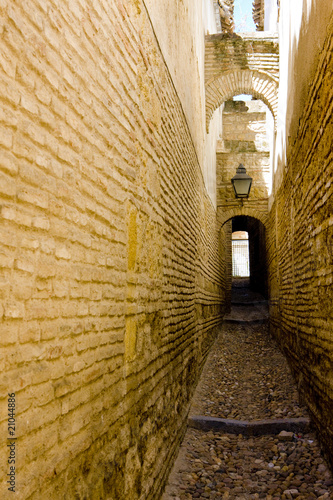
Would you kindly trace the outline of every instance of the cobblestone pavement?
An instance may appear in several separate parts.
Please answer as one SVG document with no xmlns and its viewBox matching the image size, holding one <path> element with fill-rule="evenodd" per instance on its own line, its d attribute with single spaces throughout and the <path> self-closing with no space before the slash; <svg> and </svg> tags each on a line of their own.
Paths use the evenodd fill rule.
<svg viewBox="0 0 333 500">
<path fill-rule="evenodd" d="M 212 499 L 264 499 L 268 500 L 289 499 L 315 499 L 328 500 L 333 498 L 333 483 L 332 478 L 322 457 L 315 437 L 311 434 L 295 437 L 290 441 L 281 441 L 279 436 L 244 437 L 230 434 L 220 435 L 211 431 L 205 432 L 194 429 L 188 429 L 168 484 L 163 500 Z"/>
<path fill-rule="evenodd" d="M 315 435 L 311 433 L 253 437 L 193 429 L 188 428 L 179 454 L 169 478 L 163 500 L 214 499 L 264 499 L 268 500 L 289 499 L 305 500 L 310 499 L 333 500 L 333 483 L 332 476 L 321 454 Z M 297 391 L 285 359 L 278 349 L 273 339 L 269 336 L 267 324 L 234 324 L 224 324 L 207 360 L 202 376 L 193 399 L 190 414 L 241 420 L 306 417 L 306 410 L 299 404 Z"/>
<path fill-rule="evenodd" d="M 297 417 L 307 416 L 306 410 L 299 405 L 297 390 L 285 359 L 273 339 L 269 336 L 267 324 L 224 324 L 206 363 L 199 383 L 192 402 L 191 415 L 204 415 L 225 418 L 253 420 L 270 418 Z"/>
</svg>

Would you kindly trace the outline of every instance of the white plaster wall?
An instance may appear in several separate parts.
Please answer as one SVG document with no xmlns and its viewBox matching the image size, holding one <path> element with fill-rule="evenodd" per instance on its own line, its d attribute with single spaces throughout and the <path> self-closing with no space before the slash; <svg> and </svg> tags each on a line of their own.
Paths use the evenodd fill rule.
<svg viewBox="0 0 333 500">
<path fill-rule="evenodd" d="M 204 176 L 205 182 L 207 189 L 215 208 L 216 208 L 216 157 L 217 141 L 222 140 L 222 115 L 223 105 L 217 109 L 215 111 L 210 122 L 209 133 L 206 137 L 206 141 L 205 146 L 206 148 Z"/>
<path fill-rule="evenodd" d="M 265 31 L 269 31 L 276 32 L 278 29 L 278 9 L 277 0 L 265 0 L 265 7 L 264 5 L 265 10 L 264 29 Z"/>
<path fill-rule="evenodd" d="M 333 6 L 330 0 L 280 0 L 280 7 L 279 23 L 280 65 L 279 100 L 274 165 L 274 180 L 273 193 L 277 190 L 280 184 L 285 166 L 288 141 L 293 141 L 297 131 L 313 76 L 321 49 L 323 45 L 327 32 L 328 23 L 332 14 Z M 275 4 L 277 0 L 271 0 L 271 4 Z"/>
<path fill-rule="evenodd" d="M 205 31 L 205 35 L 213 34 L 216 33 L 217 28 L 216 25 L 216 14 L 213 0 L 206 0 L 202 1 L 202 12 L 203 24 Z"/>
<path fill-rule="evenodd" d="M 203 172 L 206 187 L 215 208 L 216 208 L 216 157 L 217 141 L 222 139 L 222 115 L 223 105 L 221 107 L 215 110 L 209 125 L 209 133 L 205 135 L 205 108 L 203 111 L 204 134 L 206 139 L 205 142 L 204 165 Z M 206 35 L 216 33 L 217 28 L 216 25 L 216 14 L 213 1 L 202 1 L 203 23 Z"/>
<path fill-rule="evenodd" d="M 269 147 L 270 155 L 270 179 L 268 187 L 268 195 L 270 196 L 272 193 L 273 182 L 274 170 L 275 146 L 275 127 L 274 118 L 270 110 L 267 107 L 266 114 L 266 127 L 267 139 Z"/>
<path fill-rule="evenodd" d="M 215 9 L 213 0 L 144 0 L 160 46 L 178 94 L 180 98 L 197 153 L 199 162 L 201 166 L 207 190 L 215 207 L 216 205 L 216 177 L 214 168 L 216 151 L 216 141 L 221 132 L 218 125 L 219 120 L 215 118 L 208 137 L 205 130 L 205 98 L 204 75 L 205 33 L 216 33 Z"/>
</svg>

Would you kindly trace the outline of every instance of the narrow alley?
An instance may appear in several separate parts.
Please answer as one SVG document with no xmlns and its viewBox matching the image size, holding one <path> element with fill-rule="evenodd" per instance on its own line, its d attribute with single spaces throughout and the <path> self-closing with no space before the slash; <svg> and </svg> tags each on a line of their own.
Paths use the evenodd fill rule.
<svg viewBox="0 0 333 500">
<path fill-rule="evenodd" d="M 232 310 L 227 316 L 205 364 L 201 378 L 193 397 L 189 417 L 189 425 L 162 500 L 219 499 L 255 500 L 261 498 L 268 500 L 311 499 L 329 500 L 333 498 L 333 477 L 322 454 L 305 407 L 300 404 L 297 389 L 286 360 L 268 331 L 267 301 L 257 293 L 251 292 L 248 287 L 232 287 Z"/>
<path fill-rule="evenodd" d="M 206 499 L 332 499 L 333 444 L 333 0 L 0 0 L 0 500 L 117 500 Z"/>
</svg>

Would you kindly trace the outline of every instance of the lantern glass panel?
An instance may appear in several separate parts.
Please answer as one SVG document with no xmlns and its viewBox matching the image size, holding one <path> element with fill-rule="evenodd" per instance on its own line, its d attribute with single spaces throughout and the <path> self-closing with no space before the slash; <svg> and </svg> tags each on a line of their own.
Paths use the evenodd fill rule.
<svg viewBox="0 0 333 500">
<path fill-rule="evenodd" d="M 234 181 L 233 179 L 234 192 L 235 190 L 236 197 L 247 197 L 249 193 L 250 188 L 252 179 L 235 179 Z"/>
</svg>

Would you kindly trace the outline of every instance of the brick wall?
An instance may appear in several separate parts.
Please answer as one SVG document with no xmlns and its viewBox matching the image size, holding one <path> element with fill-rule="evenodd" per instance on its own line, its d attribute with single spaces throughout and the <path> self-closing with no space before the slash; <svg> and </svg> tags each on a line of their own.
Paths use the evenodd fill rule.
<svg viewBox="0 0 333 500">
<path fill-rule="evenodd" d="M 15 392 L 17 404 L 17 491 L 20 499 L 99 498 L 157 498 L 184 425 L 189 398 L 223 310 L 226 260 L 223 256 L 216 215 L 205 192 L 201 169 L 182 109 L 141 1 L 76 1 L 55 3 L 50 1 L 14 2 L 1 1 L 0 113 L 0 246 L 1 396 L 0 469 L 2 479 L 7 473 L 7 393 Z M 6 497 L 8 484 L 1 480 L 0 497 Z"/>
<path fill-rule="evenodd" d="M 269 215 L 268 250 L 272 330 L 289 358 L 303 398 L 309 408 L 326 450 L 333 465 L 333 389 L 332 300 L 333 228 L 332 224 L 333 202 L 332 137 L 332 111 L 333 99 L 331 75 L 333 66 L 332 45 L 332 22 L 327 26 L 321 26 L 321 33 L 327 33 L 326 40 L 319 50 L 313 46 L 311 53 L 295 49 L 293 78 L 296 86 L 293 90 L 308 88 L 298 115 L 296 108 L 292 117 L 294 125 L 297 121 L 299 126 L 290 132 L 286 164 L 277 172 L 280 180 Z M 311 44 L 310 36 L 318 30 L 317 24 L 307 25 L 304 16 L 298 48 Z M 307 59 L 306 64 L 314 69 L 310 74 L 302 73 L 302 58 Z"/>
<path fill-rule="evenodd" d="M 206 103 L 206 127 L 209 131 L 209 123 L 213 112 L 227 100 L 238 94 L 249 94 L 261 100 L 268 106 L 276 121 L 277 113 L 279 78 L 279 50 L 278 35 L 266 32 L 258 33 L 239 33 L 228 36 L 221 34 L 209 35 L 205 37 L 205 69 Z"/>
</svg>

